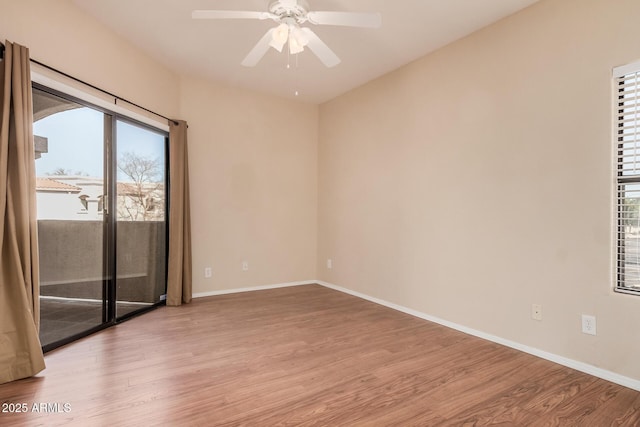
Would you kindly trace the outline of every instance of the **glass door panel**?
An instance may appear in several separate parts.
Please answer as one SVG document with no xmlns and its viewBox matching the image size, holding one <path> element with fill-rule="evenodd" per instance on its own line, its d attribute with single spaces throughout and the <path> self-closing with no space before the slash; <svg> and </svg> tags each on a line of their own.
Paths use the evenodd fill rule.
<svg viewBox="0 0 640 427">
<path fill-rule="evenodd" d="M 40 268 L 41 345 L 47 351 L 157 305 L 165 299 L 166 287 L 167 246 L 166 197 L 168 133 L 135 122 L 121 119 L 116 114 L 99 110 L 58 92 L 34 84 L 33 91 L 36 179 Z"/>
<path fill-rule="evenodd" d="M 166 135 L 142 126 L 119 120 L 116 125 L 117 182 L 116 187 L 117 221 L 116 232 L 116 315 L 119 318 L 153 305 L 164 299 L 166 291 L 166 177 Z"/>
<path fill-rule="evenodd" d="M 33 92 L 36 180 L 40 269 L 41 342 L 44 347 L 82 333 L 102 324 L 105 318 L 105 308 L 104 287 L 106 282 L 105 265 L 103 198 L 105 193 L 104 164 L 104 113 L 44 91 L 34 88 Z"/>
</svg>

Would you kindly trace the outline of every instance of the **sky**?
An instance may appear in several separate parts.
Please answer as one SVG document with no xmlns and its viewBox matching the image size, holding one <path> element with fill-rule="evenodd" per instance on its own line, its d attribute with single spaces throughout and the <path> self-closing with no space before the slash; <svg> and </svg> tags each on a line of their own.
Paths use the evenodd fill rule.
<svg viewBox="0 0 640 427">
<path fill-rule="evenodd" d="M 48 138 L 48 153 L 42 153 L 42 157 L 36 160 L 36 173 L 39 177 L 47 175 L 60 168 L 73 171 L 73 173 L 97 177 L 103 177 L 103 120 L 104 114 L 100 112 L 87 107 L 83 107 L 54 114 L 34 123 L 34 135 Z M 117 144 L 116 149 L 118 153 L 133 152 L 140 156 L 159 160 L 163 165 L 164 153 L 164 135 L 152 132 L 144 128 L 118 121 L 116 138 Z M 118 181 L 127 181 L 120 171 L 118 175 Z"/>
</svg>

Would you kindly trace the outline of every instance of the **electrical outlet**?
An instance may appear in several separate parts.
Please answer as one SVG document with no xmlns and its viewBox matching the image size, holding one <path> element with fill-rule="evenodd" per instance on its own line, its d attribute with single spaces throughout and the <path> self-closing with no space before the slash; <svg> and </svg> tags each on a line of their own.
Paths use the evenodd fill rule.
<svg viewBox="0 0 640 427">
<path fill-rule="evenodd" d="M 212 268 L 210 267 L 206 267 L 204 270 L 204 277 L 207 278 L 211 278 L 212 276 Z"/>
<path fill-rule="evenodd" d="M 248 271 L 249 269 L 249 265 L 248 261 L 243 261 L 242 264 L 242 270 L 244 271 Z"/>
<path fill-rule="evenodd" d="M 332 259 L 327 259 L 327 269 L 332 269 Z"/>
<path fill-rule="evenodd" d="M 542 320 L 542 306 L 539 304 L 532 304 L 532 308 L 531 315 L 532 319 L 540 321 Z"/>
<path fill-rule="evenodd" d="M 591 315 L 584 315 L 583 313 L 582 318 L 582 332 L 586 334 L 592 335 L 596 335 L 596 317 Z"/>
</svg>

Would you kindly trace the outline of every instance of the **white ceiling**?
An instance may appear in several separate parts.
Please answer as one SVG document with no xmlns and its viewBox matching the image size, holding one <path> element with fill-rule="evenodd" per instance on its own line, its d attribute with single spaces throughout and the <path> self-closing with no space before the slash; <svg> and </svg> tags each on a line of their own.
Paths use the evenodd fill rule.
<svg viewBox="0 0 640 427">
<path fill-rule="evenodd" d="M 337 67 L 327 69 L 308 49 L 296 58 L 291 58 L 292 67 L 288 70 L 286 49 L 281 53 L 271 49 L 255 68 L 245 68 L 240 63 L 266 31 L 276 25 L 272 20 L 191 20 L 191 11 L 198 9 L 248 10 L 267 11 L 268 0 L 73 0 L 77 5 L 154 58 L 179 74 L 195 75 L 232 85 L 313 103 L 322 103 L 429 53 L 536 2 L 536 0 L 309 0 L 311 10 L 321 10 L 363 12 L 381 12 L 383 26 L 379 29 L 320 26 L 313 26 L 313 30 L 343 60 Z"/>
</svg>

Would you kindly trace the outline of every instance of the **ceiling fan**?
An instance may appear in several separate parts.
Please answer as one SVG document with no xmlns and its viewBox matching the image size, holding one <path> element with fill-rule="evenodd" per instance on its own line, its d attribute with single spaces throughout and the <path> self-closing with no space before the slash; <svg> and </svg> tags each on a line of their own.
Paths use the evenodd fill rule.
<svg viewBox="0 0 640 427">
<path fill-rule="evenodd" d="M 336 66 L 341 62 L 337 55 L 308 27 L 301 27 L 301 24 L 344 26 L 367 28 L 379 28 L 381 24 L 381 15 L 377 13 L 361 13 L 330 11 L 310 11 L 308 4 L 305 0 L 273 0 L 269 3 L 267 12 L 253 11 L 207 10 L 193 10 L 192 19 L 255 19 L 262 20 L 271 19 L 280 25 L 268 30 L 244 59 L 241 64 L 248 67 L 256 66 L 271 46 L 281 53 L 288 41 L 290 54 L 296 54 L 302 52 L 306 46 L 316 55 L 325 66 L 330 67 Z"/>
</svg>

